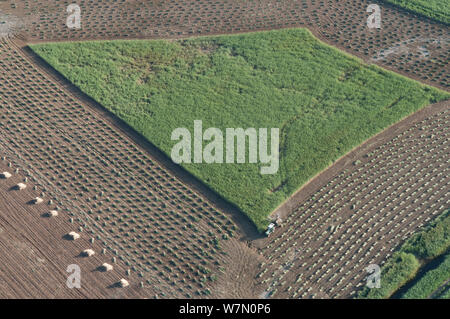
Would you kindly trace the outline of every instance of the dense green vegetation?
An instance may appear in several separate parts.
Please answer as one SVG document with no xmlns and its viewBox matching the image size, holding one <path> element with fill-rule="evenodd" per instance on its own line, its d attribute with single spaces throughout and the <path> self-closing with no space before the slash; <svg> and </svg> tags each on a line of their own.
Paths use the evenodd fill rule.
<svg viewBox="0 0 450 319">
<path fill-rule="evenodd" d="M 445 23 L 450 23 L 450 2 L 447 0 L 383 0 L 392 3 L 407 9 L 424 15 Z"/>
<path fill-rule="evenodd" d="M 421 231 L 413 236 L 401 246 L 399 250 L 395 252 L 382 268 L 381 281 L 381 288 L 377 289 L 370 289 L 366 287 L 360 292 L 359 297 L 364 298 L 388 298 L 394 294 L 399 288 L 415 277 L 421 266 L 446 252 L 450 247 L 450 211 L 447 211 L 432 223 Z M 420 298 L 417 296 L 427 297 L 436 289 L 445 282 L 445 279 L 449 279 L 449 257 L 447 256 L 444 262 L 437 268 L 426 273 L 408 292 L 404 294 L 404 298 Z"/>
<path fill-rule="evenodd" d="M 185 168 L 230 202 L 234 203 L 253 220 L 260 230 L 266 227 L 268 214 L 307 181 L 351 149 L 391 124 L 429 104 L 450 97 L 445 93 L 372 65 L 368 66 L 360 60 L 322 43 L 304 29 L 289 29 L 275 31 L 226 36 L 196 38 L 176 41 L 108 41 L 33 45 L 32 49 L 82 90 L 125 121 L 169 156 L 176 141 L 171 141 L 171 133 L 176 128 L 187 128 L 192 133 L 194 120 L 202 120 L 204 129 L 214 127 L 225 132 L 225 128 L 280 128 L 280 168 L 275 175 L 260 175 L 260 164 L 182 164 Z"/>
<path fill-rule="evenodd" d="M 418 281 L 403 294 L 402 294 L 401 298 L 414 299 L 422 299 L 430 297 L 436 292 L 437 293 L 440 287 L 450 280 L 450 253 L 446 255 L 446 256 L 443 262 L 436 268 L 426 272 Z"/>
</svg>

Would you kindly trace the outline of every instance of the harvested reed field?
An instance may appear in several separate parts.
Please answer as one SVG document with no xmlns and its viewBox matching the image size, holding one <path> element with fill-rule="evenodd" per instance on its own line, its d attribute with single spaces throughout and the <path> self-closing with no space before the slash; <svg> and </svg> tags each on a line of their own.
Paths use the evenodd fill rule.
<svg viewBox="0 0 450 319">
<path fill-rule="evenodd" d="M 425 106 L 450 97 L 445 93 L 364 63 L 318 41 L 305 29 L 289 29 L 239 35 L 199 38 L 181 41 L 120 41 L 64 43 L 33 45 L 32 49 L 46 60 L 53 67 L 84 92 L 127 123 L 170 157 L 176 142 L 171 140 L 171 132 L 178 128 L 187 128 L 192 132 L 195 120 L 201 120 L 204 128 L 217 128 L 225 133 L 230 128 L 279 128 L 279 163 L 267 165 L 249 162 L 250 154 L 245 157 L 245 163 L 230 165 L 226 151 L 213 164 L 190 161 L 181 165 L 228 201 L 234 204 L 252 220 L 261 232 L 270 224 L 266 217 L 312 177 L 349 151 L 383 129 Z M 264 166 L 273 170 L 266 174 L 261 172 Z M 207 149 L 208 141 L 203 141 L 202 149 Z M 238 157 L 237 146 L 232 155 Z"/>
<path fill-rule="evenodd" d="M 183 183 L 133 142 L 119 127 L 63 90 L 62 86 L 32 64 L 16 44 L 2 40 L 1 82 L 4 94 L 0 97 L 2 149 L 9 147 L 11 155 L 20 154 L 22 163 L 42 175 L 41 183 L 58 191 L 66 202 L 77 209 L 70 209 L 62 218 L 72 224 L 74 230 L 82 228 L 85 240 L 94 239 L 109 255 L 104 260 L 111 262 L 112 258 L 125 269 L 121 276 L 136 276 L 131 286 L 136 287 L 142 284 L 147 296 L 172 297 L 207 297 L 214 292 L 213 286 L 221 284 L 221 275 L 226 267 L 221 261 L 228 248 L 243 245 L 238 240 L 241 232 L 236 225 L 249 223 L 243 216 L 232 212 L 226 214 L 221 211 L 228 209 L 225 203 L 222 208 L 219 199 L 213 204 L 206 196 L 200 196 L 195 189 L 195 181 L 188 181 L 190 187 Z"/>
<path fill-rule="evenodd" d="M 354 297 L 365 286 L 367 274 L 365 268 L 371 264 L 383 265 L 399 246 L 419 230 L 447 210 L 450 203 L 449 189 L 450 184 L 448 160 L 450 111 L 448 101 L 427 108 L 400 122 L 364 144 L 340 160 L 313 180 L 275 213 L 283 219 L 283 224 L 270 238 L 255 242 L 267 260 L 260 264 L 260 271 L 257 276 L 261 289 L 265 289 L 265 295 L 277 298 L 343 298 Z"/>
</svg>

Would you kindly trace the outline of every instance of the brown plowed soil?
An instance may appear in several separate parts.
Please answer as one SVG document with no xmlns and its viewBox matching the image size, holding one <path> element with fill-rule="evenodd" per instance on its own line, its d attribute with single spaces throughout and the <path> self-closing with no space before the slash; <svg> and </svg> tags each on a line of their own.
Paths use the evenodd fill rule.
<svg viewBox="0 0 450 319">
<path fill-rule="evenodd" d="M 224 241 L 234 241 L 234 246 L 244 245 L 238 239 L 243 236 L 240 230 L 233 221 L 243 217 L 226 211 L 226 203 L 221 206 L 225 214 L 205 197 L 201 196 L 177 178 L 176 174 L 161 166 L 157 160 L 144 151 L 118 126 L 93 108 L 83 104 L 57 84 L 44 72 L 30 63 L 27 56 L 16 43 L 3 39 L 1 43 L 0 84 L 2 88 L 0 128 L 0 144 L 3 150 L 9 150 L 8 156 L 14 158 L 13 162 L 31 171 L 55 198 L 55 203 L 62 207 L 69 207 L 65 219 L 70 219 L 76 229 L 80 227 L 103 248 L 115 256 L 122 268 L 131 270 L 129 275 L 135 286 L 142 282 L 144 286 L 136 296 L 165 297 L 207 297 L 222 280 L 219 268 L 228 266 L 221 263 L 226 252 L 221 248 Z M 109 287 L 110 283 L 104 282 L 100 284 L 86 281 L 87 285 L 103 288 Z M 40 237 L 27 239 L 40 246 Z M 8 208 L 4 214 L 14 214 Z M 4 202 L 14 201 L 13 197 Z M 18 285 L 26 290 L 26 285 Z M 44 290 L 44 295 L 52 293 Z"/>
<path fill-rule="evenodd" d="M 449 154 L 450 146 L 450 100 L 427 107 L 374 137 L 342 158 L 336 163 L 311 181 L 273 214 L 283 219 L 283 225 L 269 238 L 256 241 L 259 251 L 268 259 L 260 266 L 259 281 L 262 289 L 266 289 L 267 293 L 276 298 L 347 298 L 354 295 L 365 282 L 366 273 L 365 268 L 373 263 L 382 265 L 395 248 L 419 228 L 449 208 L 450 200 Z"/>
</svg>

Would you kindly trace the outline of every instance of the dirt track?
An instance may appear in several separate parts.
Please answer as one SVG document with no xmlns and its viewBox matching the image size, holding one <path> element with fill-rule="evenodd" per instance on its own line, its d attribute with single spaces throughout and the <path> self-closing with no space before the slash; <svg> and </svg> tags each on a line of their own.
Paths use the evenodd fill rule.
<svg viewBox="0 0 450 319">
<path fill-rule="evenodd" d="M 315 179 L 278 211 L 285 217 L 285 226 L 268 239 L 252 241 L 247 247 L 245 240 L 256 239 L 254 228 L 229 204 L 225 203 L 186 173 L 167 161 L 164 156 L 125 125 L 76 89 L 24 48 L 23 41 L 4 39 L 0 41 L 0 155 L 9 159 L 0 163 L 0 169 L 7 169 L 8 160 L 21 169 L 19 175 L 5 182 L 11 183 L 24 178 L 23 171 L 28 170 L 33 184 L 53 195 L 55 204 L 65 213 L 55 219 L 46 219 L 40 215 L 50 207 L 28 205 L 26 201 L 36 195 L 30 188 L 19 194 L 10 190 L 9 185 L 0 179 L 0 255 L 4 256 L 0 276 L 6 282 L 0 289 L 1 297 L 126 297 L 207 297 L 206 290 L 212 291 L 212 297 L 255 297 L 270 294 L 274 297 L 348 297 L 362 284 L 366 262 L 381 262 L 409 234 L 438 214 L 449 201 L 448 164 L 448 101 L 415 115 L 369 141 Z M 203 34 L 229 33 L 299 26 L 307 26 L 322 39 L 360 57 L 433 85 L 448 88 L 449 33 L 446 27 L 388 6 L 384 8 L 384 30 L 366 32 L 365 23 L 367 1 L 308 1 L 284 3 L 265 1 L 167 2 L 118 1 L 110 6 L 88 2 L 98 10 L 89 10 L 83 5 L 87 26 L 80 31 L 68 31 L 65 27 L 66 7 L 46 1 L 37 9 L 24 0 L 11 9 L 10 1 L 0 2 L 0 9 L 14 14 L 15 27 L 7 31 L 14 34 L 25 23 L 18 36 L 27 41 L 123 38 L 173 38 Z M 65 290 L 66 266 L 77 262 L 87 271 L 82 291 Z M 118 260 L 113 273 L 90 272 L 102 262 L 116 256 Z M 69 242 L 62 239 L 62 235 L 78 227 L 85 229 L 81 241 Z M 76 258 L 77 254 L 89 245 L 99 252 L 106 247 L 106 255 L 98 253 L 90 259 Z M 121 277 L 130 279 L 131 289 L 107 288 Z M 223 242 L 220 249 L 215 249 L 210 240 L 232 232 L 235 237 Z M 201 269 L 204 265 L 218 276 L 218 280 L 203 282 Z M 359 217 L 348 205 L 355 198 L 364 210 Z M 328 237 L 327 228 L 341 223 L 343 227 Z M 401 160 L 410 162 L 408 170 L 394 165 Z M 346 241 L 343 251 L 333 244 L 337 239 Z M 339 192 L 343 198 L 335 201 L 331 192 Z M 383 184 L 393 170 L 397 177 Z M 339 267 L 338 277 L 333 277 L 334 267 Z M 370 185 L 375 191 L 365 190 L 362 185 Z M 256 277 L 258 263 L 262 274 Z M 152 233 L 156 226 L 162 234 Z M 93 245 L 88 238 L 97 237 Z M 423 141 L 421 136 L 434 136 Z M 195 216 L 195 221 L 185 219 Z"/>
</svg>

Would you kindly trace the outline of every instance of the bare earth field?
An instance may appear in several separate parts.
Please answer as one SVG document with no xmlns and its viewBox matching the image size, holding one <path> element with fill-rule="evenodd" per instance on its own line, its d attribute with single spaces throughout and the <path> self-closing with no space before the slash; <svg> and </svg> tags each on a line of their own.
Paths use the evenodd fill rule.
<svg viewBox="0 0 450 319">
<path fill-rule="evenodd" d="M 448 90 L 449 32 L 447 27 L 383 4 L 383 30 L 368 32 L 365 26 L 367 1 L 181 1 L 135 1 L 85 2 L 82 31 L 70 31 L 65 26 L 67 2 L 56 3 L 46 0 L 37 5 L 32 1 L 1 1 L 0 10 L 9 14 L 11 27 L 1 29 L 0 50 L 0 170 L 14 174 L 10 179 L 0 179 L 0 297 L 11 298 L 121 298 L 126 297 L 149 298 L 207 297 L 350 298 L 364 282 L 365 267 L 371 263 L 382 263 L 405 238 L 448 208 L 450 202 L 449 141 L 450 101 L 428 107 L 386 130 L 342 158 L 304 187 L 273 214 L 283 218 L 283 225 L 270 238 L 259 238 L 251 224 L 237 211 L 172 163 L 118 120 L 44 65 L 24 47 L 24 40 L 30 42 L 122 38 L 173 38 L 206 34 L 230 33 L 287 27 L 307 26 L 320 38 L 353 54 L 426 83 Z M 79 264 L 82 270 L 82 290 L 68 289 L 65 284 L 69 264 Z M 95 270 L 105 261 L 115 266 L 111 273 Z M 63 235 L 76 230 L 82 237 L 75 241 L 66 240 Z M 28 187 L 22 192 L 11 188 L 26 178 Z M 80 252 L 89 247 L 97 253 L 91 257 L 79 257 Z M 123 277 L 130 282 L 130 287 L 120 288 L 113 285 Z M 35 206 L 29 201 L 43 193 L 44 203 Z M 43 214 L 57 208 L 59 216 L 47 219 Z"/>
<path fill-rule="evenodd" d="M 11 158 L 3 155 L 9 151 L 2 145 L 2 159 L 0 163 L 0 171 L 19 171 L 7 180 L 0 180 L 0 252 L 2 266 L 0 270 L 0 298 L 120 298 L 139 295 L 135 289 L 123 290 L 112 286 L 123 276 L 126 268 L 116 263 L 113 272 L 103 272 L 96 270 L 102 263 L 111 259 L 112 253 L 99 254 L 102 246 L 100 242 L 90 243 L 86 236 L 76 241 L 65 240 L 64 236 L 71 231 L 78 231 L 73 224 L 69 223 L 66 208 L 48 204 L 49 200 L 54 198 L 54 194 L 44 192 L 49 189 L 40 182 L 39 178 L 29 171 L 23 171 L 10 162 Z M 82 270 L 81 289 L 69 289 L 66 285 L 66 281 L 69 274 L 65 271 L 70 264 L 78 264 Z M 81 252 L 88 248 L 94 249 L 98 254 L 88 258 L 79 256 Z M 34 198 L 44 193 L 45 200 L 42 204 L 34 205 L 29 202 Z M 25 180 L 27 178 L 27 188 L 21 191 L 13 189 L 16 184 Z M 59 216 L 50 218 L 45 215 L 50 211 L 58 208 Z"/>
</svg>

